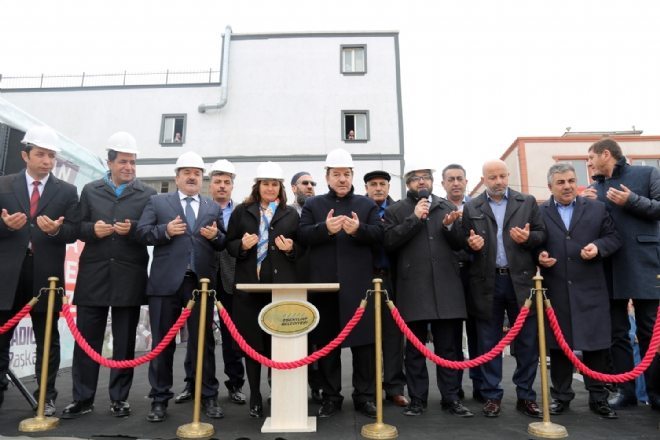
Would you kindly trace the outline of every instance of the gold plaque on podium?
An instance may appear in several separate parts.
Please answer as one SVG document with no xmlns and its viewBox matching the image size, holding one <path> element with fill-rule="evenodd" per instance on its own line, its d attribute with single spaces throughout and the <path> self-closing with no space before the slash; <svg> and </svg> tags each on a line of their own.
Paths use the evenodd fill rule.
<svg viewBox="0 0 660 440">
<path fill-rule="evenodd" d="M 262 329 L 267 333 L 274 336 L 287 337 L 293 337 L 309 333 L 318 325 L 319 319 L 319 313 L 315 306 L 308 302 L 304 301 L 281 301 L 271 303 L 262 309 L 259 316 L 259 323 Z"/>
</svg>

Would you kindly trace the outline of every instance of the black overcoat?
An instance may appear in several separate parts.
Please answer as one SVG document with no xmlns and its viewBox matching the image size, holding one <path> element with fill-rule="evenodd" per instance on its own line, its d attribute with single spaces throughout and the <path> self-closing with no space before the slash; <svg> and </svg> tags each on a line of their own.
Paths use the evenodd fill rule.
<svg viewBox="0 0 660 440">
<path fill-rule="evenodd" d="M 556 314 L 563 333 L 572 349 L 590 351 L 610 348 L 611 342 L 611 325 L 608 294 L 603 263 L 603 259 L 612 255 L 622 245 L 611 218 L 602 202 L 577 197 L 568 231 L 560 217 L 553 198 L 542 204 L 540 210 L 547 230 L 547 240 L 541 250 L 546 250 L 550 257 L 558 259 L 555 265 L 549 268 L 541 268 L 543 283 Z M 580 257 L 580 250 L 590 242 L 598 246 L 598 257 L 586 261 Z M 559 348 L 548 326 L 546 331 L 549 348 Z"/>
<path fill-rule="evenodd" d="M 340 283 L 340 292 L 326 292 L 310 295 L 311 300 L 319 309 L 321 316 L 319 324 L 310 336 L 311 341 L 322 346 L 336 336 L 339 330 L 350 320 L 368 290 L 373 289 L 373 261 L 372 246 L 382 242 L 383 236 L 383 228 L 376 203 L 368 198 L 351 192 L 344 197 L 340 197 L 331 189 L 328 193 L 308 199 L 303 207 L 298 235 L 301 243 L 309 247 L 310 269 L 309 281 L 313 283 Z M 350 347 L 374 343 L 374 317 L 373 308 L 368 308 L 359 323 L 345 341 L 344 346 Z M 354 211 L 360 220 L 360 224 L 356 236 L 349 236 L 343 231 L 333 235 L 329 235 L 325 222 L 329 211 L 334 209 L 334 216 L 343 215 L 350 217 Z"/>
<path fill-rule="evenodd" d="M 74 304 L 88 306 L 112 306 L 121 307 L 138 306 L 146 303 L 147 266 L 149 258 L 146 246 L 137 240 L 137 223 L 150 197 L 157 192 L 136 179 L 126 187 L 119 198 L 103 178 L 86 184 L 81 194 L 80 203 L 81 220 L 80 231 L 80 239 L 86 243 L 80 257 L 78 274 L 74 297 Z M 131 229 L 128 235 L 113 234 L 99 239 L 94 232 L 94 225 L 99 219 L 110 225 L 118 221 L 122 222 L 127 219 L 131 221 Z"/>
</svg>

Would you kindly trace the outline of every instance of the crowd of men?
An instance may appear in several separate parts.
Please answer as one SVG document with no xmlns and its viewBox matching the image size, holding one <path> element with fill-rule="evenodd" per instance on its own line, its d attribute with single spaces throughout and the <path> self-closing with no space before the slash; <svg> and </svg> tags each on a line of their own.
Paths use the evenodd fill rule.
<svg viewBox="0 0 660 440">
<path fill-rule="evenodd" d="M 648 351 L 660 295 L 655 278 L 660 272 L 660 172 L 657 168 L 629 165 L 616 141 L 606 138 L 591 145 L 588 152 L 594 183 L 579 196 L 577 174 L 569 163 L 556 163 L 546 172 L 550 198 L 539 206 L 535 197 L 510 189 L 508 164 L 500 160 L 485 161 L 481 176 L 485 191 L 470 200 L 465 169 L 456 163 L 446 166 L 441 173 L 444 197 L 434 193 L 435 170 L 426 162 L 407 161 L 403 177 L 407 191 L 399 202 L 389 196 L 391 174 L 377 169 L 364 174 L 364 195 L 355 194 L 353 157 L 343 149 L 331 150 L 325 161 L 327 193 L 315 196 L 316 182 L 308 171 L 297 172 L 289 181 L 300 223 L 295 234 L 275 237 L 269 252 L 283 252 L 294 262 L 297 282 L 339 282 L 340 293 L 309 296 L 322 315 L 321 325 L 310 334 L 310 351 L 325 345 L 340 332 L 378 276 L 412 332 L 444 359 L 463 360 L 464 329 L 470 358 L 490 351 L 503 337 L 505 319 L 513 324 L 533 286 L 532 278 L 539 267 L 563 333 L 572 349 L 579 350 L 586 365 L 598 371 L 620 373 L 633 368 L 633 355 L 629 335 L 628 304 L 632 299 L 642 357 Z M 84 186 L 79 201 L 76 188 L 51 174 L 58 149 L 54 131 L 38 126 L 26 132 L 22 154 L 26 170 L 0 178 L 0 275 L 0 324 L 13 317 L 52 275 L 63 279 L 65 244 L 84 240 L 74 298 L 80 332 L 95 351 L 101 351 L 109 311 L 112 315 L 113 359 L 132 359 L 135 354 L 135 335 L 141 305 L 148 304 L 153 348 L 165 337 L 203 277 L 208 279 L 231 315 L 237 258 L 257 257 L 261 234 L 245 234 L 235 252 L 227 253 L 225 239 L 232 213 L 239 204 L 232 197 L 236 168 L 226 160 L 218 160 L 209 169 L 196 152 L 183 153 L 175 164 L 176 191 L 160 195 L 136 178 L 137 144 L 131 135 L 122 131 L 108 138 L 107 175 Z M 152 423 L 166 420 L 169 400 L 181 403 L 192 400 L 197 349 L 204 349 L 201 397 L 204 414 L 211 418 L 222 418 L 213 338 L 207 338 L 202 348 L 193 335 L 187 341 L 184 388 L 176 397 L 173 392 L 174 342 L 149 364 L 151 409 L 146 419 Z M 422 416 L 429 403 L 429 376 L 424 355 L 405 340 L 389 314 L 383 313 L 383 387 L 386 398 L 410 416 Z M 352 353 L 352 399 L 355 410 L 369 417 L 376 417 L 374 317 L 368 312 L 343 343 Z M 530 417 L 542 417 L 534 387 L 539 359 L 536 319 L 527 319 L 511 348 L 517 362 L 513 373 L 518 411 Z M 339 348 L 309 367 L 309 386 L 320 417 L 330 417 L 342 409 L 341 357 Z M 73 358 L 73 401 L 61 412 L 61 418 L 76 418 L 93 411 L 100 367 L 76 345 Z M 502 409 L 502 357 L 469 370 L 474 398 L 485 417 L 497 417 Z M 585 376 L 590 409 L 602 418 L 618 418 L 616 410 L 638 403 L 632 381 L 616 388 Z M 37 385 L 46 387 L 45 415 L 55 415 L 55 380 L 59 365 L 59 333 L 54 323 L 47 384 L 39 383 L 47 313 L 41 302 L 31 312 L 37 348 Z M 572 388 L 573 367 L 550 333 L 552 415 L 568 411 L 575 394 Z M 246 405 L 244 357 L 221 322 L 223 363 L 229 399 L 233 404 Z M 437 367 L 436 377 L 443 410 L 458 417 L 473 417 L 475 412 L 464 404 L 463 372 Z M 134 372 L 130 369 L 112 369 L 108 389 L 112 416 L 130 416 L 129 394 Z M 660 409 L 660 362 L 657 358 L 644 376 L 651 407 Z M 0 406 L 5 392 L 12 331 L 0 336 Z M 266 180 L 286 198 L 277 173 L 256 179 Z M 250 416 L 263 417 L 260 395 L 257 407 L 250 398 Z M 210 176 L 210 197 L 200 195 L 205 172 Z M 200 312 L 197 306 L 186 325 L 197 330 Z M 147 246 L 154 246 L 149 275 Z"/>
</svg>

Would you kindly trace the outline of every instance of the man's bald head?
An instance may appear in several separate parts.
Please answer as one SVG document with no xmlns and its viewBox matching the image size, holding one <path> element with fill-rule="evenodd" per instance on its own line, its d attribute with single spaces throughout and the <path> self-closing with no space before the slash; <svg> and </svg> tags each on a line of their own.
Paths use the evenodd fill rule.
<svg viewBox="0 0 660 440">
<path fill-rule="evenodd" d="M 504 195 L 508 186 L 508 181 L 509 173 L 508 168 L 505 162 L 499 159 L 497 160 L 492 160 L 485 162 L 482 168 L 482 180 L 487 190 L 487 192 L 493 199 L 500 200 Z"/>
</svg>

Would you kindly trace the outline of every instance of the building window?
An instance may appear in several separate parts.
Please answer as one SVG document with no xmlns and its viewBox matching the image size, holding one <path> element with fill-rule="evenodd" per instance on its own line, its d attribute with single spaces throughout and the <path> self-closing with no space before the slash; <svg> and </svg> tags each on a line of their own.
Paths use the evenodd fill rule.
<svg viewBox="0 0 660 440">
<path fill-rule="evenodd" d="M 632 165 L 651 166 L 656 168 L 660 168 L 660 158 L 634 158 L 630 161 Z"/>
<path fill-rule="evenodd" d="M 342 111 L 342 139 L 346 142 L 364 142 L 369 140 L 369 111 Z"/>
<path fill-rule="evenodd" d="M 162 181 L 160 185 L 160 193 L 168 193 L 169 191 L 169 182 L 167 181 Z"/>
<path fill-rule="evenodd" d="M 186 129 L 186 114 L 164 114 L 162 117 L 160 136 L 160 144 L 164 146 L 180 146 L 185 143 Z"/>
<path fill-rule="evenodd" d="M 366 51 L 366 45 L 341 45 L 341 74 L 364 74 L 367 72 Z"/>
</svg>

